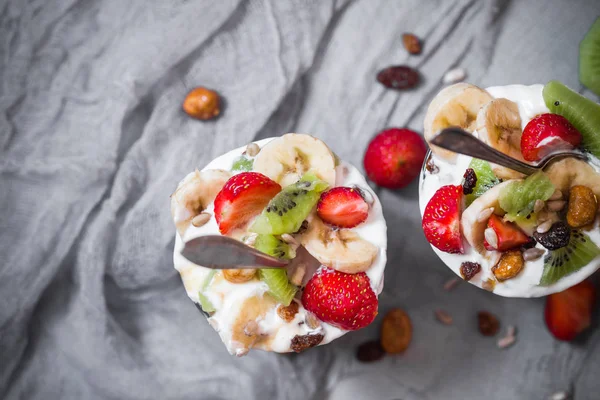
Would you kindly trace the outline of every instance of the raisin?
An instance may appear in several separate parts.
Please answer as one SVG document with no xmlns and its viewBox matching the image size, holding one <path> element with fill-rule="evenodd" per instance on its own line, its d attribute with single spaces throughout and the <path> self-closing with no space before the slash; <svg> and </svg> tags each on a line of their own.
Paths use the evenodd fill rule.
<svg viewBox="0 0 600 400">
<path fill-rule="evenodd" d="M 481 271 L 481 266 L 479 263 L 471 262 L 463 262 L 460 267 L 460 273 L 464 280 L 469 281 L 478 273 Z"/>
<path fill-rule="evenodd" d="M 407 349 L 410 343 L 412 336 L 412 325 L 409 316 L 402 309 L 391 309 L 386 315 L 383 320 L 381 331 L 381 345 L 386 353 L 395 354 L 401 353 Z"/>
<path fill-rule="evenodd" d="M 380 71 L 377 75 L 377 80 L 387 88 L 399 90 L 414 88 L 419 83 L 420 79 L 419 73 L 414 69 L 407 66 L 391 66 Z"/>
<path fill-rule="evenodd" d="M 464 177 L 463 186 L 463 194 L 468 195 L 468 194 L 472 194 L 476 185 L 477 181 L 477 177 L 475 172 L 473 168 L 468 168 L 463 176 Z"/>
<path fill-rule="evenodd" d="M 323 340 L 324 336 L 323 334 L 309 334 L 307 335 L 296 335 L 291 341 L 291 349 L 295 352 L 299 353 L 309 348 L 315 347 Z"/>
<path fill-rule="evenodd" d="M 377 361 L 381 359 L 385 356 L 385 352 L 383 349 L 379 340 L 373 340 L 368 342 L 364 343 L 358 347 L 356 354 L 357 359 L 361 362 L 372 362 Z"/>
<path fill-rule="evenodd" d="M 431 174 L 437 174 L 439 171 L 439 167 L 434 163 L 431 152 L 426 163 L 426 170 Z"/>
<path fill-rule="evenodd" d="M 500 325 L 498 318 L 494 315 L 486 311 L 479 311 L 477 315 L 478 321 L 478 325 L 480 333 L 485 336 L 492 336 L 496 335 L 499 329 Z"/>
<path fill-rule="evenodd" d="M 534 232 L 533 235 L 536 241 L 543 245 L 546 249 L 551 250 L 556 250 L 569 245 L 571 230 L 567 224 L 561 221 L 557 221 L 559 222 L 554 223 L 548 231 L 544 233 Z"/>
<path fill-rule="evenodd" d="M 406 33 L 402 35 L 402 37 L 403 45 L 410 54 L 416 55 L 421 53 L 422 48 L 421 43 L 419 39 L 416 35 L 408 33 Z"/>
</svg>

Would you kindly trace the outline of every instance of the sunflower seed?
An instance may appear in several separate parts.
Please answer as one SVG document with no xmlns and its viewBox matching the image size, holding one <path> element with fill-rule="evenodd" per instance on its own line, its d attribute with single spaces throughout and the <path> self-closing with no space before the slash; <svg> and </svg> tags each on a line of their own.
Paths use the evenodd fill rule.
<svg viewBox="0 0 600 400">
<path fill-rule="evenodd" d="M 558 200 L 562 199 L 563 195 L 561 191 L 562 190 L 557 189 L 551 196 L 549 199 L 550 200 Z"/>
<path fill-rule="evenodd" d="M 537 199 L 534 204 L 534 206 L 533 211 L 536 213 L 540 212 L 544 207 L 545 206 L 545 202 L 540 199 Z"/>
<path fill-rule="evenodd" d="M 552 220 L 548 220 L 539 225 L 536 229 L 537 232 L 541 234 L 545 233 L 549 231 L 553 224 Z"/>
<path fill-rule="evenodd" d="M 547 206 L 548 210 L 553 211 L 558 211 L 562 210 L 565 206 L 566 205 L 566 201 L 562 200 L 556 200 L 552 201 L 547 202 Z"/>
<path fill-rule="evenodd" d="M 481 211 L 477 218 L 477 222 L 483 222 L 489 219 L 493 212 L 494 212 L 494 208 L 492 207 L 490 208 L 488 208 Z"/>
<path fill-rule="evenodd" d="M 490 246 L 496 249 L 498 246 L 498 237 L 495 231 L 491 228 L 486 228 L 484 232 L 484 235 L 487 242 Z"/>
<path fill-rule="evenodd" d="M 538 259 L 546 252 L 542 249 L 533 247 L 535 248 L 526 249 L 523 253 L 523 259 L 526 261 L 533 261 Z"/>
<path fill-rule="evenodd" d="M 455 288 L 458 284 L 460 282 L 458 278 L 454 277 L 446 281 L 443 286 L 444 290 L 449 291 L 450 291 Z"/>
<path fill-rule="evenodd" d="M 506 336 L 498 340 L 497 345 L 498 348 L 503 349 L 509 347 L 514 344 L 516 340 L 515 336 Z"/>
<path fill-rule="evenodd" d="M 464 69 L 460 68 L 455 68 L 446 72 L 443 78 L 443 83 L 447 84 L 451 84 L 459 82 L 464 80 L 466 76 L 466 72 Z"/>
<path fill-rule="evenodd" d="M 445 325 L 452 325 L 453 321 L 453 320 L 452 316 L 445 311 L 439 309 L 434 311 L 436 319 Z"/>
<path fill-rule="evenodd" d="M 211 214 L 203 212 L 193 218 L 191 222 L 194 227 L 200 227 L 204 225 L 210 220 L 211 216 Z"/>
</svg>

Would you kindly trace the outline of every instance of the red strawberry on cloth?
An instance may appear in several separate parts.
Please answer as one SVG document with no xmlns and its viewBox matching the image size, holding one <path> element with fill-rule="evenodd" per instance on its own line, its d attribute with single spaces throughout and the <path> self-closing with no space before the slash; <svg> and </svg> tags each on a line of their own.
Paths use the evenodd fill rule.
<svg viewBox="0 0 600 400">
<path fill-rule="evenodd" d="M 401 188 L 406 186 L 417 177 L 421 169 L 425 156 L 427 148 L 421 136 L 412 130 L 406 129 L 391 128 L 383 131 L 376 136 L 369 144 L 364 157 L 364 167 L 367 175 L 373 182 L 382 187 L 393 189 Z"/>
<path fill-rule="evenodd" d="M 558 293 L 552 294 L 547 297 L 545 311 L 545 321 L 548 328 L 555 338 L 565 341 L 573 340 L 577 335 L 590 326 L 592 313 L 596 294 L 595 288 L 590 281 L 586 280 L 564 291 Z"/>
</svg>

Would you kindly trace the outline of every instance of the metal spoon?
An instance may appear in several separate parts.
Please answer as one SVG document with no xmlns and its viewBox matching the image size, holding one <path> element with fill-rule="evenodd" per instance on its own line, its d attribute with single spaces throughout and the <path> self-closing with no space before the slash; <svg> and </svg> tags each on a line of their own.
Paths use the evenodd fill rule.
<svg viewBox="0 0 600 400">
<path fill-rule="evenodd" d="M 218 235 L 207 235 L 195 238 L 186 242 L 181 252 L 182 256 L 194 263 L 207 268 L 216 269 L 242 269 L 265 268 L 281 268 L 288 265 L 288 261 L 270 256 L 230 237 Z"/>
<path fill-rule="evenodd" d="M 432 139 L 430 143 L 441 148 L 494 163 L 522 173 L 526 175 L 530 175 L 536 172 L 544 169 L 551 163 L 559 159 L 570 157 L 587 160 L 587 155 L 572 151 L 561 152 L 552 154 L 545 157 L 536 165 L 527 164 L 511 157 L 489 146 L 468 132 L 460 128 L 452 127 L 441 131 Z"/>
</svg>

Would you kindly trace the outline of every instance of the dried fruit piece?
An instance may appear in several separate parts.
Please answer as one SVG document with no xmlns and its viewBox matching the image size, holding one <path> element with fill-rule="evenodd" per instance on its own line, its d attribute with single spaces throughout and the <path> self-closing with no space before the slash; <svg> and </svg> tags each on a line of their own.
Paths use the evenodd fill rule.
<svg viewBox="0 0 600 400">
<path fill-rule="evenodd" d="M 474 189 L 476 186 L 477 180 L 477 176 L 473 168 L 468 168 L 463 176 L 464 179 L 463 184 L 463 194 L 468 195 L 473 193 Z"/>
<path fill-rule="evenodd" d="M 463 262 L 460 267 L 460 273 L 464 280 L 469 281 L 478 273 L 481 271 L 481 266 L 479 263 L 471 262 Z"/>
<path fill-rule="evenodd" d="M 358 347 L 356 354 L 357 359 L 361 362 L 372 362 L 377 361 L 381 359 L 385 356 L 385 352 L 383 349 L 379 340 L 372 340 L 364 343 Z"/>
<path fill-rule="evenodd" d="M 280 305 L 277 309 L 277 315 L 285 321 L 288 322 L 292 321 L 295 317 L 295 316 L 298 312 L 299 308 L 298 302 L 292 301 L 288 306 Z"/>
<path fill-rule="evenodd" d="M 494 336 L 498 332 L 500 324 L 498 318 L 494 315 L 486 311 L 479 311 L 477 315 L 478 321 L 478 325 L 480 333 L 485 336 Z"/>
<path fill-rule="evenodd" d="M 572 187 L 569 194 L 569 204 L 567 214 L 567 223 L 573 228 L 579 228 L 594 222 L 598 209 L 598 205 L 596 197 L 594 193 L 590 188 L 580 185 Z"/>
<path fill-rule="evenodd" d="M 398 354 L 404 352 L 409 346 L 412 336 L 412 325 L 409 316 L 401 309 L 396 308 L 389 311 L 386 315 L 383 320 L 381 331 L 381 345 L 385 352 L 391 354 Z"/>
<path fill-rule="evenodd" d="M 410 54 L 417 55 L 421 53 L 422 48 L 421 43 L 419 39 L 416 35 L 410 33 L 406 33 L 402 35 L 402 40 L 403 44 L 406 49 Z"/>
<path fill-rule="evenodd" d="M 297 335 L 291 340 L 291 344 L 290 348 L 297 353 L 301 352 L 309 348 L 317 346 L 323 340 L 324 336 L 323 334 L 309 334 L 305 335 Z"/>
<path fill-rule="evenodd" d="M 198 87 L 191 90 L 187 95 L 184 101 L 183 106 L 184 111 L 191 117 L 202 120 L 208 120 L 217 117 L 220 113 L 220 98 L 217 92 L 203 87 Z"/>
<path fill-rule="evenodd" d="M 226 280 L 232 283 L 242 283 L 247 282 L 253 279 L 256 275 L 257 269 L 223 269 L 223 275 Z"/>
<path fill-rule="evenodd" d="M 432 157 L 432 153 L 430 153 L 426 163 L 426 170 L 431 174 L 435 174 L 439 173 L 439 168 L 434 162 Z"/>
<path fill-rule="evenodd" d="M 419 73 L 413 68 L 406 66 L 391 66 L 380 71 L 377 75 L 377 80 L 387 88 L 399 90 L 414 88 L 419 83 L 420 79 Z"/>
<path fill-rule="evenodd" d="M 533 235 L 536 241 L 543 245 L 546 248 L 550 250 L 557 250 L 564 247 L 568 245 L 570 240 L 571 230 L 564 222 L 559 221 L 551 225 L 550 229 L 546 232 L 541 233 L 536 231 Z"/>
<path fill-rule="evenodd" d="M 498 264 L 491 269 L 497 279 L 501 281 L 507 280 L 516 277 L 522 269 L 524 265 L 524 260 L 522 254 L 520 250 L 511 250 L 503 253 Z"/>
</svg>

